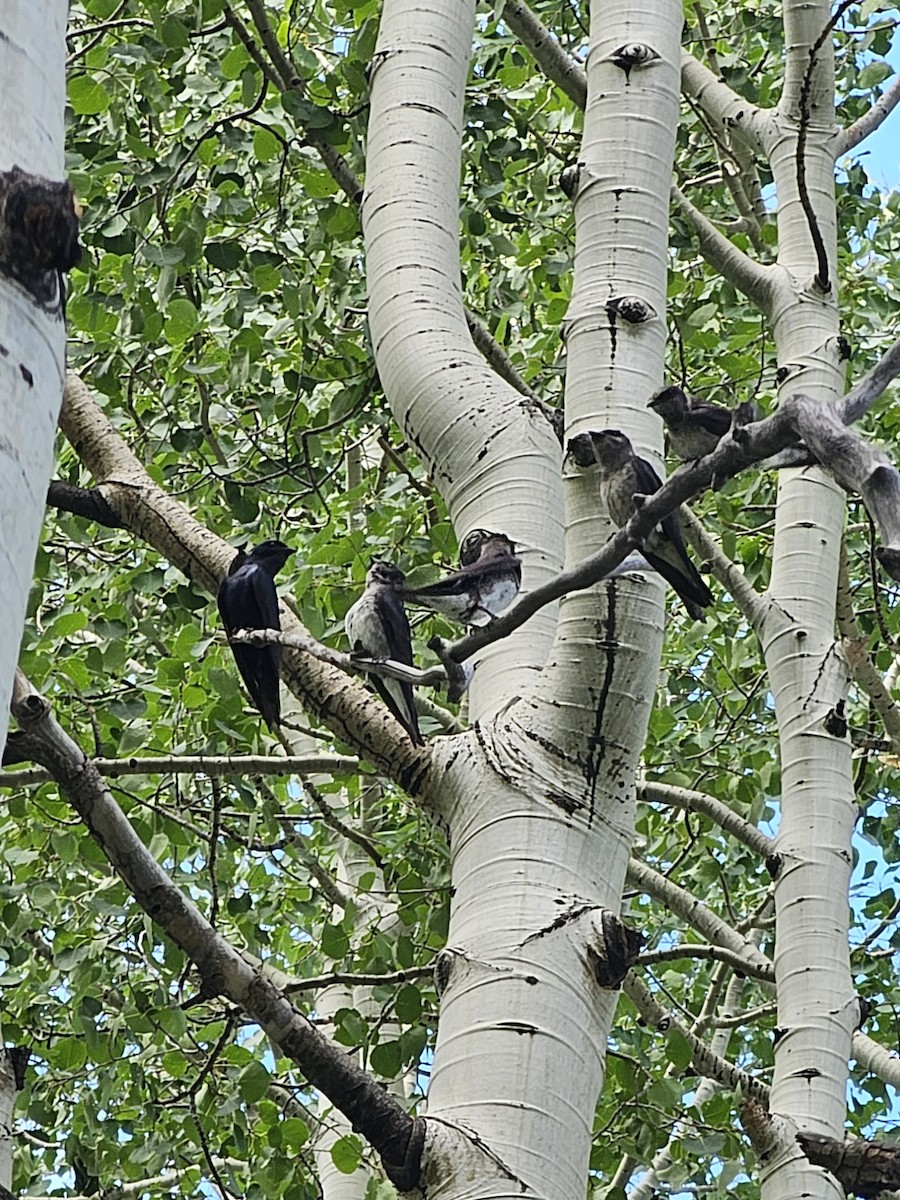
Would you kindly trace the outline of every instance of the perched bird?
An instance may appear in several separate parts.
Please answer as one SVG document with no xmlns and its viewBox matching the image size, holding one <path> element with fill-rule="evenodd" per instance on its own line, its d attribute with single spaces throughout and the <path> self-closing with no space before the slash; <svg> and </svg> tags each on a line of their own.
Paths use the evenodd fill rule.
<svg viewBox="0 0 900 1200">
<path fill-rule="evenodd" d="M 231 563 L 228 574 L 221 582 L 217 597 L 219 611 L 228 637 L 242 629 L 281 629 L 274 578 L 294 550 L 277 540 L 267 540 L 255 547 L 249 554 L 240 549 Z M 272 729 L 280 723 L 280 696 L 279 692 L 281 647 L 276 645 L 258 647 L 232 644 L 232 651 L 240 673 L 255 706 Z"/>
<path fill-rule="evenodd" d="M 374 658 L 388 658 L 412 667 L 413 659 L 410 630 L 402 599 L 404 574 L 390 563 L 375 559 L 367 574 L 365 591 L 346 613 L 344 620 L 345 630 L 354 654 Z M 388 708 L 404 728 L 415 745 L 424 745 L 424 740 L 419 730 L 412 685 L 397 680 L 373 676 L 372 681 Z"/>
<path fill-rule="evenodd" d="M 721 406 L 702 402 L 685 394 L 679 387 L 670 386 L 656 392 L 647 405 L 663 419 L 666 427 L 670 450 L 682 461 L 692 461 L 711 453 L 732 426 L 732 412 Z"/>
<path fill-rule="evenodd" d="M 434 583 L 423 587 L 404 590 L 404 597 L 409 602 L 446 615 L 465 624 L 476 626 L 486 625 L 513 602 L 521 584 L 521 562 L 515 554 L 515 545 L 505 534 L 478 529 L 468 534 L 460 548 L 460 568 Z"/>
<path fill-rule="evenodd" d="M 569 441 L 568 452 L 578 466 L 585 467 L 597 462 L 601 473 L 600 492 L 612 522 L 619 527 L 624 526 L 636 511 L 635 494 L 653 494 L 662 486 L 662 482 L 649 462 L 636 455 L 628 438 L 617 429 L 581 434 Z M 688 557 L 677 514 L 673 513 L 663 519 L 647 537 L 642 552 L 647 561 L 677 592 L 691 616 L 697 620 L 704 620 L 703 609 L 713 604 L 713 596 Z"/>
</svg>

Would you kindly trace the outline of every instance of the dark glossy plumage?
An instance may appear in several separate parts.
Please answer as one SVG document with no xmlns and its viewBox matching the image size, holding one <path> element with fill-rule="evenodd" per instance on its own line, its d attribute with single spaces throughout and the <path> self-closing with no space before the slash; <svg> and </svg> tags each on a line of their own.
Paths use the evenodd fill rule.
<svg viewBox="0 0 900 1200">
<path fill-rule="evenodd" d="M 587 466 L 587 447 L 600 468 L 600 493 L 613 524 L 623 527 L 636 511 L 634 500 L 635 494 L 651 495 L 662 486 L 662 482 L 650 463 L 635 454 L 629 439 L 617 429 L 583 434 L 570 440 L 569 453 L 578 466 Z M 647 561 L 677 592 L 691 616 L 699 621 L 704 619 L 703 610 L 713 604 L 713 596 L 688 556 L 677 515 L 673 513 L 663 519 L 645 540 L 643 554 Z"/>
<path fill-rule="evenodd" d="M 218 607 L 224 627 L 229 636 L 243 629 L 281 629 L 274 577 L 294 551 L 280 541 L 269 540 L 261 543 L 249 553 L 238 551 L 230 566 L 228 574 L 221 582 L 217 596 Z M 280 674 L 281 646 L 259 647 L 232 645 L 232 651 L 240 673 L 255 706 L 271 728 L 280 723 Z"/>
<path fill-rule="evenodd" d="M 405 577 L 399 569 L 386 562 L 374 561 L 367 575 L 365 592 L 345 614 L 344 625 L 353 652 L 366 657 L 391 659 L 412 667 L 413 661 L 410 628 L 403 604 L 402 589 Z M 373 675 L 371 681 L 389 709 L 407 732 L 414 744 L 421 745 L 425 742 L 419 730 L 413 689 L 410 684 Z"/>
<path fill-rule="evenodd" d="M 689 396 L 679 387 L 671 386 L 656 392 L 647 405 L 663 419 L 666 427 L 670 449 L 681 461 L 692 461 L 711 453 L 731 428 L 732 412 L 722 406 L 706 403 Z"/>
<path fill-rule="evenodd" d="M 515 544 L 504 534 L 478 529 L 467 535 L 460 547 L 460 568 L 431 585 L 404 590 L 404 597 L 411 603 L 439 612 L 463 623 L 475 626 L 485 625 L 512 603 L 521 585 L 522 564 L 515 554 Z"/>
</svg>

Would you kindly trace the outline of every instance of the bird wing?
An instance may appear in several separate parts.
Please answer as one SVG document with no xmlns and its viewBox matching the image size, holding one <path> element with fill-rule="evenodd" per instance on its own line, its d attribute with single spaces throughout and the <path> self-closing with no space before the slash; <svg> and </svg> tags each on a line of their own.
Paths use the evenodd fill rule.
<svg viewBox="0 0 900 1200">
<path fill-rule="evenodd" d="M 688 414 L 688 420 L 693 421 L 710 434 L 720 438 L 724 436 L 730 430 L 732 422 L 732 412 L 718 405 L 700 404 L 693 405 Z"/>
<path fill-rule="evenodd" d="M 677 514 L 673 512 L 665 517 L 647 538 L 643 552 L 648 562 L 677 591 L 693 619 L 703 619 L 703 609 L 710 606 L 714 599 L 707 585 L 700 576 L 688 555 Z M 662 487 L 662 481 L 650 463 L 635 455 L 635 479 L 643 494 L 652 494 Z"/>
<path fill-rule="evenodd" d="M 365 593 L 348 611 L 345 617 L 345 630 L 355 652 L 368 656 L 390 658 L 407 665 L 413 665 L 410 629 L 401 598 L 395 590 L 389 587 L 380 586 Z M 375 689 L 394 716 L 406 730 L 414 744 L 421 745 L 425 743 L 419 730 L 412 685 L 372 674 L 371 681 Z"/>
<path fill-rule="evenodd" d="M 280 628 L 277 598 L 273 579 L 254 564 L 243 564 L 238 572 L 225 578 L 220 586 L 217 598 L 219 611 L 226 631 L 229 635 L 241 629 Z M 280 697 L 279 690 L 281 646 L 259 647 L 232 645 L 231 649 L 238 669 L 255 706 L 270 727 L 280 722 Z"/>
<path fill-rule="evenodd" d="M 281 630 L 277 592 L 274 582 L 274 576 L 259 565 L 255 564 L 248 569 L 248 581 L 256 611 L 254 615 L 261 623 L 256 627 Z M 251 607 L 248 602 L 248 612 Z"/>
<path fill-rule="evenodd" d="M 404 589 L 404 597 L 414 602 L 423 599 L 460 596 L 468 592 L 475 582 L 481 587 L 495 577 L 514 574 L 520 586 L 522 570 L 520 560 L 515 555 L 498 555 L 480 559 L 449 574 L 433 583 L 418 588 Z"/>
</svg>

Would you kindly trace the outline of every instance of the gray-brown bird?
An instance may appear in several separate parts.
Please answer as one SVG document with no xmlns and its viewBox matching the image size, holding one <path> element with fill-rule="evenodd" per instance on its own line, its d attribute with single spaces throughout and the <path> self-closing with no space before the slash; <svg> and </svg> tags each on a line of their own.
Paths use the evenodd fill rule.
<svg viewBox="0 0 900 1200">
<path fill-rule="evenodd" d="M 629 439 L 617 429 L 583 433 L 569 440 L 568 453 L 580 468 L 596 464 L 600 467 L 600 494 L 613 523 L 621 529 L 637 510 L 634 498 L 636 494 L 651 495 L 663 485 L 651 463 L 635 454 Z M 677 592 L 691 616 L 697 620 L 704 620 L 704 609 L 712 605 L 714 597 L 688 557 L 677 514 L 673 513 L 665 517 L 646 538 L 642 551 L 647 561 Z"/>
<path fill-rule="evenodd" d="M 720 405 L 706 403 L 688 395 L 678 386 L 670 386 L 657 391 L 647 404 L 664 420 L 671 452 L 682 461 L 689 462 L 711 453 L 731 428 L 733 413 Z"/>
<path fill-rule="evenodd" d="M 460 568 L 432 584 L 404 591 L 404 598 L 411 603 L 442 613 L 465 624 L 476 626 L 486 625 L 513 602 L 521 584 L 522 564 L 515 554 L 515 545 L 505 534 L 478 529 L 467 535 L 460 548 Z"/>
<path fill-rule="evenodd" d="M 387 562 L 374 560 L 367 574 L 365 591 L 344 616 L 344 627 L 354 653 L 370 658 L 388 658 L 409 666 L 414 665 L 410 629 L 402 598 L 404 575 L 398 568 Z M 409 683 L 373 675 L 372 683 L 389 709 L 404 728 L 415 745 L 424 745 L 419 729 L 413 689 Z"/>
</svg>

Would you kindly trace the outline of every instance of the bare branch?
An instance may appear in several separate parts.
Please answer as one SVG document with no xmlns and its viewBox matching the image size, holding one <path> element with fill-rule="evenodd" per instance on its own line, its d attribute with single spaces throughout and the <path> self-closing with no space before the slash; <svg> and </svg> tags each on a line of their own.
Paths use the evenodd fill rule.
<svg viewBox="0 0 900 1200">
<path fill-rule="evenodd" d="M 269 629 L 255 630 L 240 630 L 230 636 L 232 643 L 259 646 L 276 644 L 301 650 L 349 674 L 360 672 L 407 682 L 414 686 L 442 687 L 447 685 L 447 675 L 443 667 L 437 666 L 421 670 L 390 659 L 375 659 L 334 650 L 317 641 L 311 635 L 296 632 L 286 633 Z"/>
<path fill-rule="evenodd" d="M 173 756 L 119 759 L 97 758 L 93 763 L 101 775 L 108 778 L 136 775 L 171 774 L 203 775 L 214 779 L 221 776 L 312 774 L 359 770 L 359 758 L 334 754 L 296 757 L 274 756 Z M 51 777 L 42 767 L 21 771 L 0 772 L 0 787 L 14 787 L 47 782 Z"/>
<path fill-rule="evenodd" d="M 550 31 L 522 0 L 507 0 L 503 10 L 503 18 L 506 23 L 532 55 L 547 77 L 555 83 L 581 110 L 585 108 L 587 96 L 587 83 L 585 71 L 579 62 L 564 51 Z"/>
<path fill-rule="evenodd" d="M 83 488 L 67 484 L 61 481 L 53 481 L 49 485 L 46 500 L 48 506 L 88 519 L 108 528 L 122 528 L 122 522 L 112 508 L 108 505 L 98 488 Z"/>
<path fill-rule="evenodd" d="M 699 493 L 715 479 L 723 481 L 753 463 L 766 459 L 799 439 L 780 410 L 764 420 L 740 428 L 740 445 L 733 434 L 725 437 L 710 455 L 679 468 L 658 491 L 649 497 L 624 527 L 617 531 L 601 549 L 533 591 L 522 596 L 506 611 L 487 625 L 444 647 L 443 652 L 455 661 L 462 662 L 482 648 L 511 633 L 542 607 L 572 591 L 582 590 L 608 577 L 643 540 L 662 518 Z M 631 569 L 641 569 L 638 563 Z"/>
<path fill-rule="evenodd" d="M 664 1034 L 671 1030 L 677 1031 L 690 1046 L 693 1066 L 700 1074 L 717 1081 L 725 1087 L 754 1098 L 763 1105 L 768 1104 L 769 1089 L 760 1080 L 732 1064 L 709 1049 L 704 1042 L 675 1017 L 661 1006 L 651 992 L 632 970 L 625 979 L 623 989 L 635 1005 L 645 1022 L 658 1032 Z"/>
<path fill-rule="evenodd" d="M 837 406 L 842 422 L 848 425 L 854 423 L 866 413 L 889 385 L 900 373 L 900 337 L 882 355 L 878 363 L 851 389 Z"/>
<path fill-rule="evenodd" d="M 844 544 L 840 558 L 836 610 L 838 626 L 842 639 L 842 650 L 855 682 L 868 696 L 882 720 L 884 729 L 893 746 L 895 753 L 900 754 L 900 708 L 886 687 L 879 672 L 870 658 L 868 645 L 860 630 L 852 606 L 846 548 Z"/>
<path fill-rule="evenodd" d="M 900 1058 L 866 1034 L 858 1030 L 853 1034 L 852 1049 L 857 1062 L 865 1069 L 871 1072 L 895 1088 L 900 1088 Z"/>
<path fill-rule="evenodd" d="M 764 861 L 774 853 L 774 841 L 722 802 L 707 794 L 676 786 L 662 783 L 644 781 L 638 784 L 638 799 L 646 802 L 659 803 L 703 814 L 751 849 Z"/>
<path fill-rule="evenodd" d="M 684 506 L 679 513 L 679 518 L 686 540 L 695 550 L 712 575 L 721 582 L 752 629 L 759 634 L 768 608 L 766 599 L 750 584 L 741 568 L 725 554 L 721 547 L 690 508 Z"/>
<path fill-rule="evenodd" d="M 304 979 L 294 977 L 284 990 L 290 992 L 322 989 L 336 985 L 375 987 L 401 984 L 415 980 L 430 979 L 434 968 L 430 965 L 425 967 L 405 969 L 383 974 L 371 973 L 334 972 Z"/>
<path fill-rule="evenodd" d="M 816 460 L 846 489 L 860 494 L 870 515 L 878 526 L 882 544 L 875 553 L 878 560 L 892 578 L 900 578 L 900 473 L 885 453 L 854 430 L 845 426 L 836 407 L 819 403 L 802 394 L 794 393 L 783 400 L 777 414 L 790 424 Z"/>
<path fill-rule="evenodd" d="M 242 1007 L 301 1069 L 311 1084 L 327 1095 L 382 1156 L 388 1174 L 400 1188 L 416 1186 L 424 1127 L 407 1114 L 400 1104 L 355 1064 L 344 1048 L 327 1040 L 260 971 L 254 970 L 210 924 L 190 898 L 177 887 L 141 841 L 91 761 L 57 723 L 48 704 L 20 673 L 11 709 L 30 745 L 32 757 L 48 769 L 138 903 L 194 963 L 201 977 L 204 996 L 223 995 Z"/>
<path fill-rule="evenodd" d="M 746 100 L 722 81 L 707 67 L 687 51 L 683 49 L 681 65 L 683 91 L 693 98 L 714 125 L 727 128 L 730 138 L 744 141 L 755 149 L 763 150 L 767 129 L 774 129 L 771 116 Z"/>
<path fill-rule="evenodd" d="M 880 97 L 864 115 L 841 132 L 835 146 L 835 158 L 839 157 L 853 149 L 880 126 L 900 102 L 900 75 L 895 75 Z"/>
<path fill-rule="evenodd" d="M 774 977 L 774 969 L 748 965 L 745 956 L 721 946 L 680 943 L 676 945 L 643 953 L 638 957 L 636 965 L 650 966 L 660 962 L 674 961 L 686 958 L 717 961 L 727 964 L 740 974 L 754 977 L 763 981 L 771 983 Z"/>
<path fill-rule="evenodd" d="M 483 322 L 470 309 L 465 308 L 466 321 L 474 343 L 496 373 L 536 406 L 549 419 L 557 410 L 543 401 L 518 372 L 503 347 L 492 336 Z"/>
<path fill-rule="evenodd" d="M 700 251 L 704 258 L 737 288 L 756 303 L 763 312 L 768 312 L 771 300 L 772 281 L 771 270 L 756 263 L 715 227 L 711 221 L 697 209 L 674 183 L 671 189 L 672 199 L 680 212 L 692 225 L 696 233 Z"/>
<path fill-rule="evenodd" d="M 627 878 L 630 885 L 662 902 L 672 912 L 678 916 L 709 941 L 730 951 L 743 960 L 745 971 L 774 981 L 774 969 L 769 959 L 761 953 L 751 939 L 736 931 L 694 896 L 640 860 L 632 856 L 627 869 Z"/>
</svg>

